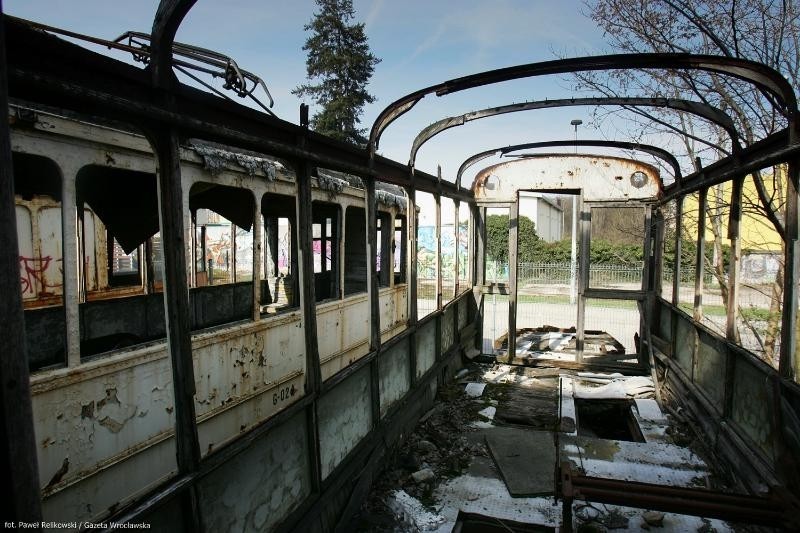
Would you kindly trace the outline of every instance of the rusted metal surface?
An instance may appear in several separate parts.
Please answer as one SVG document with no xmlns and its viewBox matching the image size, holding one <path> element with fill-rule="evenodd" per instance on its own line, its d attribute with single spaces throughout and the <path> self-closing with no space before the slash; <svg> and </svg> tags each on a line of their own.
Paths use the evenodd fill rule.
<svg viewBox="0 0 800 533">
<path fill-rule="evenodd" d="M 62 301 L 63 285 L 62 272 L 63 254 L 61 248 L 61 210 L 60 203 L 47 196 L 39 196 L 28 200 L 18 197 L 16 201 L 16 218 L 19 241 L 19 259 L 20 281 L 23 299 L 26 307 L 36 306 L 59 305 Z"/>
<path fill-rule="evenodd" d="M 655 146 L 629 142 L 598 140 L 558 140 L 552 141 L 526 143 L 492 149 L 480 152 L 466 159 L 459 168 L 456 177 L 456 185 L 460 186 L 463 175 L 466 170 L 482 160 L 495 155 L 502 156 L 519 150 L 528 149 L 575 146 L 584 147 L 606 147 L 640 151 L 660 158 L 669 164 L 672 168 L 676 181 L 681 181 L 681 171 L 678 161 L 670 152 Z"/>
<path fill-rule="evenodd" d="M 407 325 L 408 291 L 408 287 L 405 283 L 388 289 L 381 289 L 380 293 L 381 333 L 381 341 L 385 342 L 394 337 L 406 329 Z"/>
<path fill-rule="evenodd" d="M 60 502 L 79 501 L 108 483 L 101 499 L 91 499 L 98 504 L 91 515 L 79 514 L 87 519 L 99 517 L 114 502 L 126 500 L 158 482 L 163 474 L 174 470 L 174 441 L 171 449 L 161 449 L 173 433 L 174 402 L 171 391 L 171 371 L 164 343 L 126 352 L 73 369 L 62 369 L 36 374 L 32 386 L 36 432 L 40 436 L 38 450 L 46 514 L 54 519 L 77 510 L 64 508 Z M 295 315 L 228 328 L 216 332 L 195 335 L 193 339 L 194 364 L 198 381 L 195 401 L 202 451 L 205 455 L 302 398 L 304 393 L 302 340 L 296 333 L 300 318 Z M 121 475 L 142 485 L 113 482 Z M 148 459 L 138 456 L 157 444 L 159 449 L 148 453 Z M 143 472 L 152 472 L 156 477 L 142 477 Z"/>
<path fill-rule="evenodd" d="M 404 186 L 411 182 L 406 166 L 381 156 L 370 158 L 367 152 L 354 146 L 336 142 L 313 132 L 306 132 L 300 127 L 278 119 L 260 115 L 252 110 L 184 86 L 182 90 L 182 112 L 178 113 L 168 108 L 151 95 L 150 81 L 145 72 L 133 66 L 121 64 L 62 40 L 28 29 L 22 24 L 12 21 L 13 33 L 9 47 L 15 53 L 9 55 L 14 92 L 28 100 L 125 121 L 159 121 L 184 128 L 186 137 L 199 137 L 229 145 L 234 144 L 243 149 L 303 160 L 341 171 L 375 176 L 382 181 Z M 436 189 L 436 178 L 418 170 L 415 174 L 419 188 L 432 192 Z M 468 196 L 457 192 L 451 182 L 441 185 L 449 195 L 457 195 L 467 200 Z M 307 135 L 307 143 L 302 147 L 297 146 L 297 137 Z M 58 61 L 42 60 L 57 57 Z M 92 86 L 100 78 L 102 82 Z"/>
<path fill-rule="evenodd" d="M 666 486 L 646 483 L 608 479 L 581 475 L 575 472 L 566 464 L 562 462 L 561 479 L 561 491 L 563 499 L 565 528 L 571 528 L 571 503 L 577 499 L 592 502 L 620 505 L 720 519 L 729 521 L 777 527 L 785 527 L 790 530 L 797 529 L 797 520 L 796 513 L 775 497 L 766 498 L 757 496 L 723 493 L 709 490 Z"/>
<path fill-rule="evenodd" d="M 312 189 L 312 166 L 319 164 L 437 193 L 472 200 L 452 185 L 373 154 L 383 129 L 428 93 L 442 95 L 493 82 L 561 72 L 626 68 L 690 68 L 737 76 L 773 93 L 792 123 L 792 135 L 779 135 L 702 171 L 693 182 L 678 182 L 669 190 L 676 195 L 746 172 L 747 167 L 797 156 L 795 99 L 791 88 L 775 71 L 738 59 L 662 54 L 582 58 L 519 66 L 470 76 L 418 91 L 389 107 L 375 123 L 369 151 L 346 146 L 288 123 L 217 100 L 188 87 L 178 87 L 170 69 L 173 37 L 179 23 L 194 1 L 162 1 L 153 30 L 153 67 L 144 72 L 16 25 L 9 49 L 13 95 L 41 102 L 146 125 L 157 144 L 162 175 L 175 178 L 162 183 L 164 231 L 174 264 L 167 285 L 170 323 L 182 322 L 170 334 L 173 354 L 182 365 L 172 381 L 164 345 L 141 347 L 89 363 L 80 362 L 78 305 L 83 272 L 78 255 L 74 177 L 79 169 L 74 162 L 61 165 L 64 174 L 62 211 L 65 309 L 69 368 L 42 372 L 33 392 L 53 410 L 68 408 L 72 434 L 41 447 L 58 451 L 75 444 L 77 427 L 111 434 L 99 439 L 106 456 L 88 458 L 80 448 L 73 450 L 81 468 L 56 453 L 47 456 L 47 474 L 42 470 L 50 509 L 63 508 L 86 514 L 78 502 L 100 502 L 93 512 L 106 513 L 106 507 L 125 502 L 173 474 L 175 444 L 183 474 L 198 476 L 206 460 L 191 456 L 196 444 L 190 433 L 199 430 L 206 456 L 214 458 L 217 446 L 243 453 L 250 427 L 280 411 L 278 391 L 291 391 L 294 385 L 308 392 L 301 412 L 309 446 L 298 462 L 307 457 L 312 512 L 306 524 L 334 508 L 335 492 L 362 472 L 362 464 L 374 465 L 381 444 L 371 441 L 388 438 L 380 417 L 379 352 L 373 350 L 399 332 L 409 332 L 409 366 L 395 364 L 394 378 L 427 371 L 427 382 L 411 385 L 418 397 L 436 385 L 432 376 L 442 367 L 444 350 L 458 334 L 449 327 L 461 318 L 453 304 L 424 321 L 419 335 L 415 330 L 415 276 L 407 276 L 413 287 L 396 287 L 363 295 L 317 305 L 314 296 L 309 222 L 312 199 L 337 193 Z M 268 189 L 235 173 L 219 179 L 198 174 L 191 178 L 177 142 L 178 136 L 202 138 L 290 158 L 297 173 L 295 211 L 298 216 L 302 310 L 266 320 L 258 315 L 258 289 L 254 287 L 253 323 L 226 327 L 190 338 L 186 325 L 187 311 L 169 302 L 182 304 L 187 282 L 192 281 L 192 253 L 179 243 L 189 241 L 187 186 L 200 181 L 231 183 L 258 193 Z M 140 408 L 161 384 L 156 378 L 175 386 L 183 415 L 177 436 L 169 433 L 173 421 L 167 407 L 155 418 Z M 325 348 L 330 374 L 344 368 L 324 389 L 320 368 L 321 342 L 333 341 Z M 639 197 L 619 188 L 615 201 L 658 198 L 658 186 Z M 362 206 L 364 195 L 346 191 L 335 200 Z M 290 355 L 271 366 L 258 356 L 273 350 Z M 795 258 L 797 229 L 794 218 L 787 258 Z M 556 186 L 592 192 L 597 180 L 582 187 L 563 180 Z M 381 328 L 362 327 L 368 309 Z M 402 380 L 388 379 L 395 398 L 399 400 Z M 409 306 L 410 328 L 402 328 L 404 301 Z M 131 477 L 130 487 L 113 486 L 120 475 Z M 490 194 L 485 186 L 483 201 L 512 201 Z M 173 479 L 169 488 L 186 487 L 184 475 Z M 342 474 L 321 486 L 322 474 Z M 317 396 L 322 389 L 333 400 L 329 405 Z M 405 397 L 411 413 L 420 399 Z M 230 485 L 237 478 L 221 476 L 220 486 Z M 97 267 L 95 284 L 93 290 L 104 287 Z M 287 506 L 275 505 L 275 513 L 289 513 Z M 651 184 L 658 176 L 642 167 Z M 320 434 L 331 447 L 320 450 Z M 543 185 L 527 176 L 520 183 Z M 198 483 L 191 482 L 186 492 L 193 495 Z M 789 347 L 796 340 L 786 327 Z M 47 430 L 61 423 L 46 419 Z M 229 464 L 223 460 L 215 466 L 221 471 Z M 527 160 L 515 168 L 534 167 Z M 113 488 L 95 496 L 100 486 Z M 341 295 L 343 274 L 340 270 L 338 287 Z M 185 416 L 194 407 L 198 416 Z M 72 386 L 75 394 L 61 394 Z M 254 387 L 249 396 L 241 388 Z M 195 506 L 189 516 L 200 516 Z"/>
<path fill-rule="evenodd" d="M 617 157 L 562 154 L 545 154 L 538 156 L 497 164 L 481 170 L 476 176 L 472 187 L 477 201 L 514 202 L 518 190 L 580 190 L 584 201 L 597 201 L 656 200 L 660 194 L 660 181 L 657 169 L 641 162 Z M 636 181 L 640 175 L 642 181 Z"/>
</svg>

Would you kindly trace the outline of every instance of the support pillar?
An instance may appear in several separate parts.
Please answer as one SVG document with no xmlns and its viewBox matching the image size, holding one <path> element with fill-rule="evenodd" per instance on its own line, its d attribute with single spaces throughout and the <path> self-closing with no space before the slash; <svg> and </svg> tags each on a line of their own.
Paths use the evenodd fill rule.
<svg viewBox="0 0 800 533">
<path fill-rule="evenodd" d="M 0 513 L 4 520 L 14 521 L 37 522 L 41 520 L 41 508 L 39 486 L 39 476 L 30 392 L 23 308 L 20 281 L 19 250 L 17 240 L 13 169 L 8 121 L 5 117 L 0 123 L 0 228 L 0 287 L 0 321 L 2 334 L 3 352 L 0 362 L 0 451 L 0 477 L 10 490 L 0 504 Z M 7 80 L 2 13 L 0 13 L 0 108 L 5 114 L 8 107 Z"/>
</svg>

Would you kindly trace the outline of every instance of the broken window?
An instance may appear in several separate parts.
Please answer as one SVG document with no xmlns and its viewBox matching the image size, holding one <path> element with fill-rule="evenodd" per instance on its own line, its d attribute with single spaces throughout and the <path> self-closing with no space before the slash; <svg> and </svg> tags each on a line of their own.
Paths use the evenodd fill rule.
<svg viewBox="0 0 800 533">
<path fill-rule="evenodd" d="M 148 256 L 148 266 L 147 277 L 152 291 L 159 291 L 163 290 L 164 274 L 164 261 L 160 232 L 154 235 L 147 243 L 146 249 Z"/>
<path fill-rule="evenodd" d="M 442 305 L 444 305 L 453 299 L 454 295 L 456 273 L 455 268 L 456 242 L 455 205 L 452 199 L 445 197 L 441 197 L 441 225 L 440 229 L 441 251 L 439 266 L 442 283 Z"/>
<path fill-rule="evenodd" d="M 728 282 L 727 275 L 729 266 L 730 248 L 728 241 L 728 223 L 730 216 L 730 197 L 732 182 L 727 182 L 708 188 L 707 193 L 705 220 L 705 242 L 703 258 L 702 318 L 702 322 L 713 331 L 722 336 L 726 336 Z"/>
<path fill-rule="evenodd" d="M 417 309 L 418 319 L 421 319 L 436 309 L 437 295 L 437 267 L 438 263 L 437 250 L 438 239 L 435 213 L 436 207 L 433 195 L 423 192 L 416 192 L 416 202 L 418 210 L 418 215 L 416 227 L 417 231 Z"/>
<path fill-rule="evenodd" d="M 294 197 L 276 194 L 265 194 L 262 199 L 261 209 L 263 217 L 263 263 L 260 301 L 262 312 L 275 313 L 288 309 L 296 308 L 299 303 L 299 291 L 297 273 L 297 243 L 295 231 L 296 219 Z"/>
<path fill-rule="evenodd" d="M 136 286 L 142 284 L 142 279 L 139 261 L 139 249 L 138 247 L 127 253 L 122 247 L 110 231 L 107 231 L 106 241 L 108 248 L 108 275 L 109 285 L 114 287 L 123 286 Z"/>
<path fill-rule="evenodd" d="M 641 290 L 642 282 L 644 264 L 643 249 L 645 225 L 645 211 L 643 207 L 591 207 L 589 284 L 590 288 L 611 288 L 625 290 Z M 562 217 L 562 212 L 558 211 L 558 217 Z M 549 204 L 543 206 L 552 209 Z"/>
<path fill-rule="evenodd" d="M 245 189 L 202 182 L 192 184 L 189 194 L 189 206 L 193 220 L 195 285 L 190 292 L 190 303 L 192 314 L 192 329 L 197 330 L 245 319 L 252 318 L 253 304 L 252 268 L 253 262 L 253 222 L 255 210 L 255 200 L 251 191 Z"/>
<path fill-rule="evenodd" d="M 785 250 L 786 244 L 778 229 L 787 218 L 787 169 L 785 164 L 765 168 L 747 177 L 742 185 L 740 236 L 741 255 L 739 269 L 738 313 L 735 326 L 738 342 L 773 367 L 778 369 L 781 347 L 781 336 L 783 312 L 783 290 Z M 760 180 L 763 194 L 759 196 L 756 181 Z"/>
<path fill-rule="evenodd" d="M 470 231 L 471 221 L 469 205 L 461 202 L 458 209 L 457 242 L 458 272 L 459 292 L 463 292 L 471 288 L 469 257 Z"/>
<path fill-rule="evenodd" d="M 661 268 L 661 297 L 668 302 L 672 302 L 673 289 L 676 272 L 676 227 L 677 205 L 676 201 L 672 200 L 660 208 L 663 218 L 663 234 Z"/>
<path fill-rule="evenodd" d="M 508 258 L 509 246 L 509 208 L 487 208 L 485 222 L 486 239 L 485 258 L 485 280 L 491 291 L 484 297 L 483 312 L 483 334 L 482 347 L 483 353 L 492 354 L 500 345 L 503 338 L 507 338 L 508 332 L 508 307 L 507 284 L 509 280 Z M 518 309 L 518 325 L 522 324 L 524 319 L 519 314 L 523 311 Z M 520 280 L 525 279 L 524 269 L 520 269 Z M 525 212 L 523 207 L 520 211 Z"/>
<path fill-rule="evenodd" d="M 65 352 L 65 340 L 66 330 L 63 298 L 63 246 L 61 216 L 61 172 L 53 161 L 43 157 L 14 152 L 13 159 L 15 208 L 20 276 L 20 289 L 24 306 L 27 359 L 30 370 L 37 370 L 47 366 L 66 363 Z"/>
<path fill-rule="evenodd" d="M 152 241 L 159 231 L 158 200 L 155 174 L 89 164 L 79 171 L 76 178 L 76 200 L 81 217 L 78 224 L 79 245 L 83 259 L 80 266 L 83 279 L 84 301 L 80 305 L 80 349 L 81 359 L 165 337 L 165 326 L 162 295 L 146 293 L 155 286 L 149 279 L 154 273 Z"/>
<path fill-rule="evenodd" d="M 344 296 L 367 291 L 368 270 L 366 247 L 366 214 L 363 208 L 350 206 L 346 209 L 345 220 L 345 230 L 344 285 Z"/>
<path fill-rule="evenodd" d="M 315 291 L 316 301 L 318 302 L 339 297 L 338 250 L 339 217 L 340 210 L 339 205 L 316 201 L 312 205 L 312 249 L 314 268 Z M 362 258 L 365 262 L 365 257 L 363 253 Z"/>
<path fill-rule="evenodd" d="M 376 223 L 376 269 L 379 287 L 388 287 L 390 284 L 390 277 L 393 273 L 392 261 L 393 237 L 393 229 L 391 214 L 383 212 L 378 212 Z"/>
<path fill-rule="evenodd" d="M 190 208 L 194 225 L 194 258 L 196 286 L 203 286 L 252 281 L 253 241 L 252 237 L 253 215 L 255 208 L 252 193 L 245 189 L 200 182 L 194 184 L 190 190 Z"/>
<path fill-rule="evenodd" d="M 394 262 L 394 284 L 404 283 L 406 279 L 407 249 L 407 220 L 405 215 L 399 214 L 394 218 L 394 237 L 392 245 Z"/>
<path fill-rule="evenodd" d="M 693 315 L 695 289 L 697 244 L 699 216 L 699 194 L 696 192 L 682 198 L 681 241 L 681 256 L 678 260 L 678 267 L 677 274 L 679 282 L 678 306 Z"/>
<path fill-rule="evenodd" d="M 197 209 L 194 216 L 195 232 L 195 242 L 196 286 L 219 285 L 234 282 L 233 272 L 232 223 L 220 215 L 208 209 Z"/>
</svg>

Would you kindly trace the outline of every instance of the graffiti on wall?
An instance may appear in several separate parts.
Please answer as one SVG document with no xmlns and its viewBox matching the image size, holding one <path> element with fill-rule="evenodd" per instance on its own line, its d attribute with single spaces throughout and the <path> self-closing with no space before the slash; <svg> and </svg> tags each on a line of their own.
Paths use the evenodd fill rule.
<svg viewBox="0 0 800 533">
<path fill-rule="evenodd" d="M 59 259 L 54 261 L 51 256 L 33 257 L 19 256 L 20 272 L 20 279 L 21 291 L 24 298 L 52 295 L 61 291 L 49 290 L 50 289 L 58 289 L 62 286 L 61 277 L 62 269 L 60 264 L 63 260 Z M 54 281 L 52 269 L 57 267 L 58 275 Z M 51 270 L 50 274 L 47 270 Z"/>
</svg>

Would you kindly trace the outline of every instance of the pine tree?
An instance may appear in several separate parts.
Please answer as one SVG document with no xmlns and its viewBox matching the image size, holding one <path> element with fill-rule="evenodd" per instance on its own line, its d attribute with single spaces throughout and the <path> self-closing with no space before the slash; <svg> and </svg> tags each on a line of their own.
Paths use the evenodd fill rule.
<svg viewBox="0 0 800 533">
<path fill-rule="evenodd" d="M 380 60 L 370 52 L 363 23 L 353 24 L 354 11 L 351 0 L 315 0 L 320 9 L 303 29 L 313 32 L 303 47 L 307 54 L 307 77 L 310 83 L 299 85 L 292 93 L 299 96 L 308 96 L 322 109 L 313 115 L 311 122 L 312 129 L 325 135 L 362 146 L 366 144 L 365 129 L 358 128 L 364 105 L 375 101 L 375 97 L 367 93 L 366 86 Z"/>
</svg>

